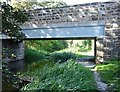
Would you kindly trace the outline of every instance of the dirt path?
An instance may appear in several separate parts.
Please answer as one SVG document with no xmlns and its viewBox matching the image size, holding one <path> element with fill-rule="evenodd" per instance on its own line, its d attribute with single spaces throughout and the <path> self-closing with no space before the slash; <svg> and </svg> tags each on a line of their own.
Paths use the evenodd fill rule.
<svg viewBox="0 0 120 92">
<path fill-rule="evenodd" d="M 107 84 L 103 83 L 99 75 L 95 69 L 94 70 L 95 64 L 96 63 L 88 61 L 82 62 L 84 61 L 78 61 L 79 59 L 77 61 L 77 62 L 82 65 L 88 68 L 91 68 L 89 69 L 93 72 L 95 81 L 98 89 L 99 91 L 100 92 L 107 92 Z"/>
<path fill-rule="evenodd" d="M 103 83 L 101 80 L 100 76 L 99 75 L 96 71 L 93 71 L 94 76 L 97 87 L 100 92 L 107 92 L 107 84 Z"/>
</svg>

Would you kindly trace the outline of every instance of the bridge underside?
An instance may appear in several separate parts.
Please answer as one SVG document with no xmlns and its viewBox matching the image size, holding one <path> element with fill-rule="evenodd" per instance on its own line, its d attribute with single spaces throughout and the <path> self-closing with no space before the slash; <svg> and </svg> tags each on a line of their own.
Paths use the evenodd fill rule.
<svg viewBox="0 0 120 92">
<path fill-rule="evenodd" d="M 28 40 L 33 39 L 73 39 L 80 38 L 78 39 L 84 38 L 82 39 L 88 38 L 103 37 L 105 34 L 105 25 L 103 21 L 99 22 L 101 21 L 97 22 L 89 22 L 81 24 L 77 23 L 79 22 L 71 23 L 61 23 L 53 24 L 53 23 L 46 25 L 38 25 L 32 24 L 28 26 L 21 26 L 22 30 L 21 31 L 26 35 L 26 39 Z M 11 39 L 11 37 L 7 36 L 3 34 L 0 34 L 0 39 Z M 13 37 L 12 37 L 13 40 L 15 38 Z"/>
<path fill-rule="evenodd" d="M 58 27 L 42 28 L 26 29 L 22 29 L 22 32 L 26 35 L 26 39 L 54 39 L 63 38 L 61 39 L 74 38 L 72 39 L 77 38 L 87 38 L 100 37 L 104 35 L 104 26 L 102 25 L 96 25 L 94 26 L 78 26 L 62 27 Z"/>
</svg>

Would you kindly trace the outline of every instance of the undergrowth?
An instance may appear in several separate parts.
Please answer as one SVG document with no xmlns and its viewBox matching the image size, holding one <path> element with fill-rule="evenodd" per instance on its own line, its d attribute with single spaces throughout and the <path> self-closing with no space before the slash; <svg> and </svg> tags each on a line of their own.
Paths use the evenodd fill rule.
<svg viewBox="0 0 120 92">
<path fill-rule="evenodd" d="M 77 91 L 83 91 L 87 90 L 86 91 L 90 90 L 92 91 L 96 90 L 96 88 L 94 78 L 92 72 L 81 65 L 77 63 L 76 63 L 73 61 L 70 60 L 66 62 L 61 64 L 57 63 L 56 63 L 51 66 L 50 65 L 46 63 L 43 68 L 35 67 L 37 68 L 33 71 L 29 70 L 24 74 L 27 75 L 32 76 L 34 79 L 34 81 L 28 84 L 20 90 L 48 90 L 60 92 L 64 92 L 68 91 L 72 92 Z M 38 64 L 35 65 L 38 66 Z M 40 66 L 40 63 L 39 64 Z"/>
<path fill-rule="evenodd" d="M 64 92 L 68 91 L 70 92 L 74 92 L 79 91 L 77 92 L 84 91 L 95 91 L 96 89 L 96 87 L 93 74 L 90 70 L 77 63 L 75 63 L 76 58 L 85 57 L 87 56 L 83 55 L 79 55 L 79 52 L 80 48 L 78 47 L 77 46 L 75 50 L 75 47 L 66 48 L 67 44 L 61 41 L 60 42 L 56 41 L 48 41 L 44 40 L 46 41 L 36 41 L 26 42 L 25 59 L 26 64 L 27 62 L 27 68 L 24 72 L 20 74 L 20 78 L 21 77 L 29 76 L 34 78 L 33 82 L 30 83 L 25 86 L 21 89 L 22 91 L 25 90 L 47 90 L 53 92 Z M 57 46 L 59 47 L 56 47 Z"/>
</svg>

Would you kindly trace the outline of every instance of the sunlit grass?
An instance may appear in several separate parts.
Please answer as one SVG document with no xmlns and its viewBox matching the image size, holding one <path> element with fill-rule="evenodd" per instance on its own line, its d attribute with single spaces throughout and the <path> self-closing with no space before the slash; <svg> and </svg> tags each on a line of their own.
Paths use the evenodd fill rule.
<svg viewBox="0 0 120 92">
<path fill-rule="evenodd" d="M 86 57 L 90 56 L 88 57 L 94 57 L 89 55 L 85 54 L 87 55 L 80 54 L 81 50 L 80 52 L 80 49 L 82 48 L 78 47 L 68 47 L 70 48 L 65 48 L 65 49 L 53 52 L 54 53 L 72 53 L 76 55 L 76 58 Z M 82 51 L 83 52 L 87 53 L 89 50 L 87 51 Z"/>
<path fill-rule="evenodd" d="M 66 48 L 62 50 L 56 52 L 63 52 L 64 51 L 69 52 L 76 53 L 76 54 L 80 52 L 88 52 L 89 50 L 86 51 L 85 48 L 80 48 L 79 46 L 77 47 L 72 47 Z M 83 51 L 79 50 L 82 49 L 83 49 Z"/>
</svg>

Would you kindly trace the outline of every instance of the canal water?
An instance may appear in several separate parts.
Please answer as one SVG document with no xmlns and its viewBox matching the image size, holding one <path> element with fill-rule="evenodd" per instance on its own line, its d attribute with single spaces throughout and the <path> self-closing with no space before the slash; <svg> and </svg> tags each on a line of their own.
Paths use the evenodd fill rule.
<svg viewBox="0 0 120 92">
<path fill-rule="evenodd" d="M 25 60 L 18 60 L 20 61 L 16 61 L 8 63 L 8 66 L 9 70 L 15 73 L 19 72 L 23 72 L 26 68 L 27 65 L 26 64 L 24 61 Z"/>
<path fill-rule="evenodd" d="M 20 61 L 9 62 L 8 65 L 8 69 L 14 74 L 16 74 L 18 72 L 23 72 L 26 68 L 27 65 L 25 64 L 24 60 L 18 60 Z M 5 82 L 2 83 L 2 90 L 6 92 L 6 91 L 10 91 L 14 90 L 18 91 L 19 89 L 13 86 L 12 83 L 8 82 L 7 79 L 4 78 Z"/>
</svg>

